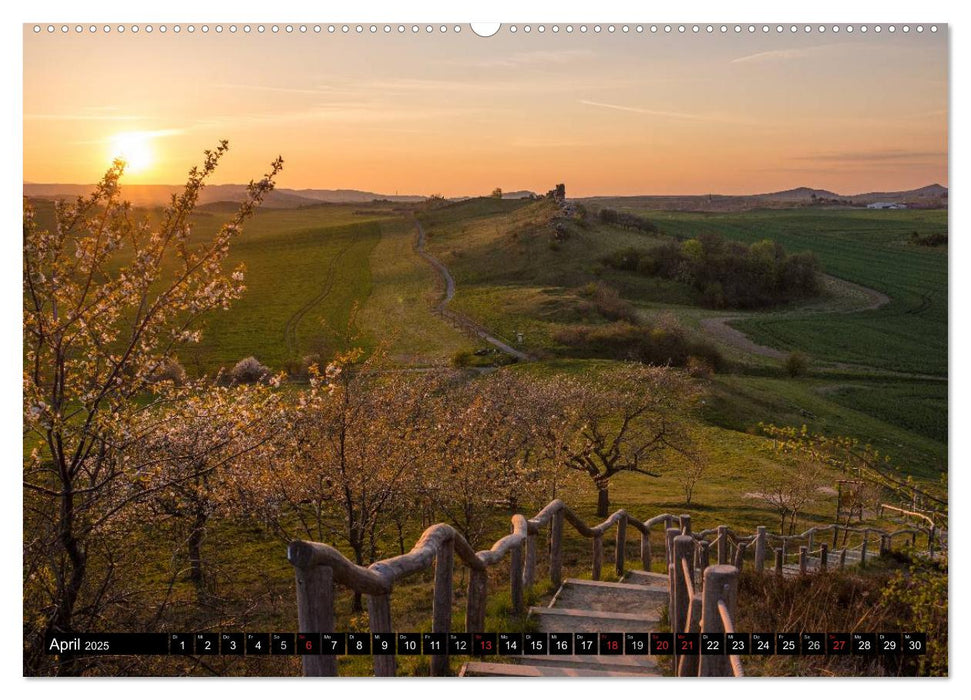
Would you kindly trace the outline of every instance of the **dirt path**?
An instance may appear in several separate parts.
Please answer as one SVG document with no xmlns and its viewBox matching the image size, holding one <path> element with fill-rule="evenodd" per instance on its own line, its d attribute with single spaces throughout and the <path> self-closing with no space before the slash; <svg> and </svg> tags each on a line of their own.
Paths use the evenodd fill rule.
<svg viewBox="0 0 971 700">
<path fill-rule="evenodd" d="M 880 291 L 828 275 L 823 275 L 825 287 L 843 299 L 852 301 L 843 308 L 823 308 L 813 307 L 799 310 L 761 314 L 758 318 L 785 319 L 798 319 L 827 314 L 841 314 L 856 313 L 878 309 L 890 303 L 890 297 Z M 758 344 L 753 341 L 741 331 L 730 325 L 731 322 L 752 318 L 752 315 L 731 315 L 727 316 L 705 318 L 699 322 L 702 329 L 717 340 L 741 351 L 774 359 L 784 359 L 789 353 L 775 348 Z"/>
<path fill-rule="evenodd" d="M 448 303 L 454 298 L 456 285 L 453 277 L 445 265 L 425 250 L 426 235 L 421 223 L 416 221 L 418 233 L 415 249 L 417 253 L 437 271 L 445 284 L 445 294 L 442 300 L 434 307 L 435 311 L 462 329 L 468 331 L 502 351 L 524 362 L 534 360 L 531 356 L 512 347 L 503 341 L 491 335 L 484 327 L 465 316 L 447 308 Z"/>
<path fill-rule="evenodd" d="M 352 240 L 345 246 L 332 258 L 324 275 L 326 281 L 320 292 L 300 308 L 287 320 L 284 330 L 285 341 L 290 355 L 295 358 L 299 347 L 297 333 L 297 327 L 307 313 L 326 298 L 333 289 L 338 262 L 357 241 Z"/>
</svg>

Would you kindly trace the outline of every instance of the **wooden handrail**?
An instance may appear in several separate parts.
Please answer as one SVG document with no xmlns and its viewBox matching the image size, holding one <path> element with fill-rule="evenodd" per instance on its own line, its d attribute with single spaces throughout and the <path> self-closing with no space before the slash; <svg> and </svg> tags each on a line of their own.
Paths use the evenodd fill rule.
<svg viewBox="0 0 971 700">
<path fill-rule="evenodd" d="M 451 616 L 452 594 L 451 586 L 452 554 L 469 569 L 466 621 L 467 631 L 484 631 L 487 570 L 509 557 L 511 594 L 514 611 L 522 613 L 524 589 L 534 585 L 537 546 L 535 540 L 542 527 L 549 526 L 551 537 L 550 577 L 555 586 L 562 581 L 562 531 L 564 522 L 569 523 L 578 534 L 594 540 L 594 577 L 599 578 L 603 552 L 602 536 L 612 528 L 616 528 L 615 568 L 618 576 L 623 575 L 626 564 L 626 530 L 628 525 L 641 532 L 641 555 L 643 568 L 650 569 L 650 534 L 653 527 L 675 521 L 679 516 L 662 514 L 645 521 L 636 520 L 621 508 L 596 526 L 589 526 L 560 499 L 554 499 L 529 520 L 519 513 L 511 516 L 511 533 L 495 542 L 489 549 L 476 552 L 461 533 L 448 524 L 438 523 L 426 529 L 408 553 L 375 562 L 367 567 L 356 565 L 335 548 L 322 543 L 296 540 L 289 543 L 287 557 L 295 569 L 297 580 L 299 628 L 301 632 L 332 632 L 334 623 L 333 607 L 334 587 L 339 584 L 368 597 L 369 618 L 373 631 L 383 631 L 390 626 L 390 595 L 398 581 L 420 571 L 436 567 L 433 630 L 447 633 Z M 336 657 L 304 655 L 304 675 L 336 675 Z M 394 657 L 375 655 L 375 675 L 394 675 Z M 432 675 L 443 675 L 447 670 L 447 655 L 432 656 Z"/>
<path fill-rule="evenodd" d="M 725 634 L 734 634 L 735 630 L 731 612 L 723 599 L 719 598 L 717 604 L 719 614 Z M 729 659 L 735 677 L 744 677 L 744 672 L 740 658 L 738 655 L 730 654 Z"/>
<path fill-rule="evenodd" d="M 781 549 L 775 551 L 775 567 L 778 574 L 786 557 L 787 544 L 803 538 L 809 543 L 799 548 L 800 570 L 808 570 L 808 557 L 815 554 L 814 535 L 833 531 L 832 553 L 839 553 L 839 569 L 845 566 L 847 534 L 861 534 L 859 565 L 866 566 L 867 545 L 872 536 L 878 536 L 881 554 L 889 551 L 894 537 L 910 535 L 915 545 L 917 536 L 926 534 L 931 555 L 937 541 L 945 542 L 946 531 L 930 528 L 913 527 L 889 532 L 881 529 L 833 524 L 812 527 L 798 535 L 777 535 L 761 525 L 755 534 L 743 537 L 725 525 L 692 533 L 690 516 L 664 513 L 641 522 L 621 508 L 597 525 L 590 526 L 560 499 L 553 500 L 531 518 L 516 513 L 510 518 L 511 532 L 485 550 L 476 552 L 461 533 L 445 522 L 428 527 L 408 553 L 375 562 L 367 567 L 356 565 L 335 548 L 322 543 L 296 540 L 290 543 L 286 554 L 296 573 L 299 628 L 301 632 L 334 632 L 334 587 L 339 584 L 368 597 L 370 624 L 373 632 L 391 631 L 390 596 L 398 580 L 434 566 L 436 571 L 432 630 L 448 633 L 451 619 L 453 556 L 470 569 L 467 594 L 466 629 L 470 632 L 484 631 L 488 569 L 509 557 L 509 582 L 514 612 L 523 612 L 524 591 L 535 584 L 537 537 L 543 527 L 550 527 L 550 579 L 555 586 L 562 583 L 562 540 L 564 523 L 569 523 L 578 534 L 593 541 L 593 579 L 599 579 L 603 563 L 603 536 L 616 527 L 615 566 L 618 577 L 625 572 L 627 526 L 641 533 L 641 567 L 651 570 L 651 530 L 663 523 L 670 585 L 669 613 L 673 629 L 697 630 L 701 624 L 704 594 L 694 593 L 694 567 L 696 558 L 707 581 L 710 570 L 725 578 L 733 570 L 736 582 L 748 546 L 754 543 L 756 571 L 764 570 L 769 538 L 782 543 Z M 303 656 L 305 675 L 337 675 L 335 656 Z M 376 675 L 394 675 L 394 657 L 375 655 Z M 447 670 L 447 655 L 432 656 L 432 675 L 443 675 Z M 820 568 L 826 568 L 828 544 L 819 546 Z M 709 547 L 716 547 L 718 566 L 708 566 Z M 686 668 L 693 676 L 696 663 L 682 659 L 679 673 Z M 836 549 L 839 532 L 845 535 L 842 549 Z M 731 660 L 732 671 L 740 671 L 740 663 Z M 701 660 L 698 672 L 705 676 L 705 662 Z"/>
</svg>

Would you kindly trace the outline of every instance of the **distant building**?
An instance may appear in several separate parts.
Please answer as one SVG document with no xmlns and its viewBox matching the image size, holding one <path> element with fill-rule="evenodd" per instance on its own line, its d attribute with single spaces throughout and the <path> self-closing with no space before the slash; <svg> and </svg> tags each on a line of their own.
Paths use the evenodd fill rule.
<svg viewBox="0 0 971 700">
<path fill-rule="evenodd" d="M 881 202 L 875 202 L 867 205 L 867 209 L 905 209 L 908 207 L 904 204 L 899 203 Z"/>
</svg>

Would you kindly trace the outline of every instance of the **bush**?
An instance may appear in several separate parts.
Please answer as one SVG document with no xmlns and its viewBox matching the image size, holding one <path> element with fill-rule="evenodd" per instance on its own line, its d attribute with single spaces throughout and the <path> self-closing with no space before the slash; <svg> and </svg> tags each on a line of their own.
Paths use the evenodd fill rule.
<svg viewBox="0 0 971 700">
<path fill-rule="evenodd" d="M 621 320 L 602 325 L 572 325 L 563 328 L 553 334 L 554 341 L 569 348 L 574 355 L 636 361 L 653 365 L 686 367 L 690 358 L 694 358 L 696 365 L 703 362 L 714 371 L 723 368 L 724 360 L 717 348 L 710 344 L 690 339 L 681 326 L 670 323 L 642 326 Z"/>
<path fill-rule="evenodd" d="M 254 357 L 250 356 L 238 362 L 230 372 L 230 376 L 233 382 L 239 384 L 250 384 L 258 382 L 262 380 L 270 374 L 270 369 L 263 365 Z"/>
<path fill-rule="evenodd" d="M 642 217 L 636 215 L 607 208 L 603 208 L 598 213 L 598 217 L 601 223 L 609 225 L 615 225 L 634 230 L 646 233 L 658 233 L 658 228 L 654 223 Z"/>
<path fill-rule="evenodd" d="M 637 324 L 636 311 L 632 304 L 620 296 L 617 289 L 602 284 L 597 286 L 593 296 L 593 302 L 598 313 L 604 318 L 610 321 L 625 321 L 632 324 Z"/>
<path fill-rule="evenodd" d="M 790 377 L 796 377 L 804 375 L 808 371 L 809 365 L 809 358 L 802 352 L 796 351 L 791 353 L 787 356 L 785 365 L 786 371 Z"/>
<path fill-rule="evenodd" d="M 170 357 L 164 359 L 161 363 L 151 375 L 151 383 L 170 382 L 175 386 L 182 386 L 188 377 L 185 370 L 176 357 Z"/>
</svg>

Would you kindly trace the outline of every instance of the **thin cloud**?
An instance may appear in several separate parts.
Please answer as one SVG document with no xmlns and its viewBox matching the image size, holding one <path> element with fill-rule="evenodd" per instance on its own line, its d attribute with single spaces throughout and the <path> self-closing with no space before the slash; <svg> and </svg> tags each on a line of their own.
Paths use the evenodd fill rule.
<svg viewBox="0 0 971 700">
<path fill-rule="evenodd" d="M 469 65 L 480 67 L 506 67 L 510 68 L 532 66 L 554 65 L 558 66 L 581 60 L 587 59 L 595 55 L 594 51 L 583 49 L 573 49 L 557 51 L 541 50 L 513 53 L 508 56 L 473 62 Z"/>
<path fill-rule="evenodd" d="M 736 58 L 730 61 L 731 64 L 756 63 L 803 58 L 824 47 L 822 46 L 815 46 L 806 48 L 794 49 L 783 49 L 760 52 Z"/>
<path fill-rule="evenodd" d="M 741 125 L 751 125 L 756 123 L 749 120 L 711 113 L 689 113 L 650 109 L 632 106 L 622 105 L 589 100 L 578 100 L 582 104 L 605 109 L 652 116 L 679 121 L 706 122 L 712 122 Z"/>
<path fill-rule="evenodd" d="M 878 151 L 842 152 L 823 154 L 797 156 L 795 160 L 804 160 L 830 162 L 875 162 L 923 160 L 943 158 L 947 157 L 946 152 L 933 151 L 892 150 Z"/>
<path fill-rule="evenodd" d="M 126 115 L 96 114 L 48 114 L 26 113 L 23 120 L 50 121 L 135 121 L 145 119 L 145 115 Z"/>
<path fill-rule="evenodd" d="M 321 95 L 325 94 L 329 95 L 334 92 L 334 88 L 327 86 L 318 86 L 311 88 L 298 88 L 251 84 L 220 83 L 213 86 L 219 88 L 235 90 L 243 90 L 260 91 L 293 94 Z"/>
</svg>

